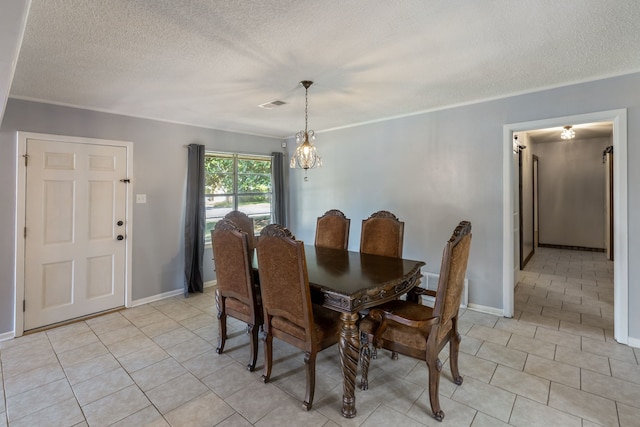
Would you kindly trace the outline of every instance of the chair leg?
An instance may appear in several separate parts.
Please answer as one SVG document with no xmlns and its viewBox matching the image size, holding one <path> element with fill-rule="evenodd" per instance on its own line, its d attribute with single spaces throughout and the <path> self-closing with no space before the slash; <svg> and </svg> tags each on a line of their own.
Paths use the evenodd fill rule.
<svg viewBox="0 0 640 427">
<path fill-rule="evenodd" d="M 248 325 L 248 332 L 250 336 L 250 341 L 251 351 L 250 362 L 247 366 L 247 368 L 250 372 L 254 371 L 257 360 L 258 350 L 258 334 L 259 328 L 254 325 Z"/>
<path fill-rule="evenodd" d="M 216 353 L 220 354 L 223 352 L 226 340 L 227 335 L 226 326 L 226 318 L 224 297 L 220 296 L 219 292 L 216 290 L 215 296 L 216 304 L 218 313 L 217 314 L 219 325 L 219 330 L 218 345 L 216 349 Z"/>
<path fill-rule="evenodd" d="M 429 373 L 429 395 L 431 407 L 434 417 L 438 421 L 442 421 L 445 415 L 440 406 L 439 399 L 439 381 L 442 364 L 437 356 L 434 361 L 433 359 L 427 361 Z"/>
<path fill-rule="evenodd" d="M 369 346 L 368 337 L 367 333 L 361 333 L 361 342 L 360 363 L 362 368 L 362 372 L 360 388 L 363 390 L 368 390 L 368 372 L 370 363 L 371 353 Z"/>
<path fill-rule="evenodd" d="M 267 332 L 263 337 L 264 343 L 265 363 L 264 370 L 264 374 L 262 375 L 262 379 L 264 383 L 269 382 L 271 373 L 272 365 L 272 344 L 273 336 Z"/>
<path fill-rule="evenodd" d="M 314 400 L 315 384 L 315 379 L 316 375 L 315 371 L 316 365 L 316 357 L 317 353 L 312 351 L 311 353 L 305 353 L 306 376 L 307 378 L 306 394 L 305 399 L 303 403 L 303 407 L 308 411 L 312 408 L 313 398 Z"/>
<path fill-rule="evenodd" d="M 463 381 L 463 377 L 459 374 L 458 360 L 459 350 L 461 339 L 460 334 L 456 332 L 450 341 L 450 366 L 453 380 L 456 385 L 461 385 Z"/>
</svg>

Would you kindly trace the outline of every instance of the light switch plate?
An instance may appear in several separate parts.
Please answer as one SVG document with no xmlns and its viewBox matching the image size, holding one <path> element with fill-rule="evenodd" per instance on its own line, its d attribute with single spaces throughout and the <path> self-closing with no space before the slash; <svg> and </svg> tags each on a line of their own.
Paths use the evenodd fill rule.
<svg viewBox="0 0 640 427">
<path fill-rule="evenodd" d="M 145 203 L 147 202 L 146 198 L 146 194 L 137 194 L 136 197 L 136 203 Z"/>
</svg>

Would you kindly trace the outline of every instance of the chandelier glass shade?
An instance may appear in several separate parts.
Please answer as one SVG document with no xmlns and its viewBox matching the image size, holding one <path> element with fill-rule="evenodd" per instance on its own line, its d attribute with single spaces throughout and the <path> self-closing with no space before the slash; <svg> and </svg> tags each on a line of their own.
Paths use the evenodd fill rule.
<svg viewBox="0 0 640 427">
<path fill-rule="evenodd" d="M 561 133 L 561 139 L 566 140 L 575 138 L 575 132 L 572 128 L 572 126 L 568 125 L 569 126 L 564 126 L 564 127 Z"/>
<path fill-rule="evenodd" d="M 315 132 L 312 130 L 308 130 L 308 89 L 313 82 L 311 81 L 302 81 L 301 83 L 305 88 L 305 129 L 296 134 L 296 140 L 297 146 L 294 154 L 290 161 L 290 168 L 300 168 L 306 170 L 316 168 L 322 166 L 322 161 L 320 157 L 317 153 L 316 148 L 313 144 L 315 137 Z"/>
</svg>

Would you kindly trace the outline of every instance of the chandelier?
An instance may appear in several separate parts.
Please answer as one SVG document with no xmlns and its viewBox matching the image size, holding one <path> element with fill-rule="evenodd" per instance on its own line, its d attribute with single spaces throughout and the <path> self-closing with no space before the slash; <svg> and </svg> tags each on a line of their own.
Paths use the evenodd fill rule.
<svg viewBox="0 0 640 427">
<path fill-rule="evenodd" d="M 316 148 L 312 143 L 315 139 L 315 132 L 312 130 L 308 130 L 308 88 L 314 83 L 311 81 L 305 81 L 300 82 L 305 89 L 305 129 L 296 134 L 296 140 L 297 146 L 294 154 L 290 162 L 290 168 L 300 168 L 305 170 L 305 181 L 307 181 L 306 170 L 316 168 L 322 166 L 322 159 L 317 155 Z"/>
<path fill-rule="evenodd" d="M 565 125 L 561 133 L 561 139 L 566 140 L 575 138 L 575 132 L 570 125 L 566 126 Z"/>
</svg>

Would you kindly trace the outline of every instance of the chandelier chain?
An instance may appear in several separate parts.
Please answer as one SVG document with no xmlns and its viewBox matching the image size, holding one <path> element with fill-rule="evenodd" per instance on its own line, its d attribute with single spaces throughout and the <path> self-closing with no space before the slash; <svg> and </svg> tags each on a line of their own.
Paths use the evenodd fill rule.
<svg viewBox="0 0 640 427">
<path fill-rule="evenodd" d="M 315 138 L 315 132 L 308 129 L 308 89 L 313 83 L 312 81 L 304 80 L 299 83 L 305 88 L 305 126 L 304 131 L 301 131 L 296 134 L 296 138 L 297 146 L 294 154 L 291 158 L 290 165 L 291 169 L 297 167 L 305 170 L 305 181 L 309 180 L 306 174 L 307 170 L 323 166 L 322 165 L 322 160 L 317 154 L 313 141 Z"/>
<path fill-rule="evenodd" d="M 305 87 L 305 133 L 307 133 L 308 125 L 308 87 Z"/>
</svg>

